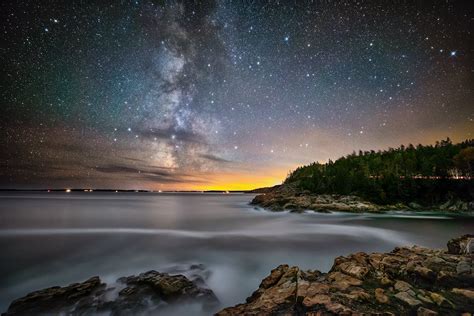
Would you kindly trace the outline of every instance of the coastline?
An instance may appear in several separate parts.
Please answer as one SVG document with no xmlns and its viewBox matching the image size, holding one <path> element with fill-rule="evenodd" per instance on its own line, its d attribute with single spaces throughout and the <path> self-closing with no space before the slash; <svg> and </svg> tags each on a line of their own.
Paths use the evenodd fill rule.
<svg viewBox="0 0 474 316">
<path fill-rule="evenodd" d="M 331 269 L 326 273 L 315 270 L 303 270 L 296 266 L 280 265 L 262 280 L 257 290 L 252 293 L 244 303 L 222 309 L 215 314 L 219 316 L 242 315 L 378 315 L 417 315 L 421 316 L 444 315 L 469 315 L 474 309 L 474 235 L 468 234 L 449 240 L 446 249 L 431 249 L 418 246 L 398 247 L 387 253 L 369 253 L 359 252 L 335 258 Z M 116 315 L 166 313 L 183 304 L 198 304 L 203 312 L 211 313 L 218 308 L 219 300 L 200 277 L 189 279 L 182 274 L 172 275 L 155 271 L 149 271 L 138 275 L 119 278 L 115 284 L 109 285 L 102 282 L 99 277 L 93 277 L 83 282 L 61 287 L 57 286 L 35 291 L 13 301 L 4 315 L 11 315 L 62 313 L 90 315 L 101 313 Z M 191 269 L 201 269 L 194 265 Z"/>
</svg>

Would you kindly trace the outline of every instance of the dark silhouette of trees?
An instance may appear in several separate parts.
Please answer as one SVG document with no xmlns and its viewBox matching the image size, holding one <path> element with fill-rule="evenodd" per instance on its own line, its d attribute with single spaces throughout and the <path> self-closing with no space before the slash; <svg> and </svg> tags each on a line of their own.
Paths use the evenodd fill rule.
<svg viewBox="0 0 474 316">
<path fill-rule="evenodd" d="M 292 183 L 303 189 L 319 194 L 341 194 L 345 195 L 354 194 L 381 204 L 404 202 L 402 203 L 416 202 L 422 204 L 435 204 L 454 198 L 469 200 L 474 200 L 474 140 L 467 140 L 461 143 L 455 144 L 448 138 L 433 145 L 424 146 L 420 144 L 415 147 L 411 144 L 382 151 L 359 151 L 333 161 L 323 164 L 317 162 L 298 168 L 289 174 L 284 183 Z"/>
</svg>

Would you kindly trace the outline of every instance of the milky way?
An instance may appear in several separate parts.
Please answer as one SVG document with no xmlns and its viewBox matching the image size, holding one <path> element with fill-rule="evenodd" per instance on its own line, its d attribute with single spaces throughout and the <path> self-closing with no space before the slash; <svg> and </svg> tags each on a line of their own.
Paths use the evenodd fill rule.
<svg viewBox="0 0 474 316">
<path fill-rule="evenodd" d="M 234 1 L 210 2 L 88 1 L 3 1 L 1 5 L 3 43 L 1 50 L 3 65 L 0 153 L 0 186 L 4 188 L 39 188 L 72 187 L 154 189 L 243 189 L 279 183 L 290 169 L 305 163 L 333 159 L 358 149 L 378 149 L 410 143 L 430 143 L 450 136 L 454 141 L 472 137 L 474 116 L 472 23 L 473 13 L 468 1 L 436 4 L 403 2 L 396 5 L 382 5 L 377 2 L 299 1 L 285 3 Z"/>
</svg>

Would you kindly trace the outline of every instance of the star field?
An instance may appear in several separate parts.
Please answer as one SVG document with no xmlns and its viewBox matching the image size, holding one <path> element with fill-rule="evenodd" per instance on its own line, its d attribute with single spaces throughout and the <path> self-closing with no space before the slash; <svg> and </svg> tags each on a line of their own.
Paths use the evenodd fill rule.
<svg viewBox="0 0 474 316">
<path fill-rule="evenodd" d="M 378 2 L 329 1 L 250 4 L 244 1 L 200 2 L 173 2 L 134 1 L 112 2 L 6 1 L 1 3 L 3 44 L 1 51 L 4 67 L 2 85 L 0 186 L 28 188 L 71 187 L 153 189 L 245 189 L 279 183 L 290 169 L 309 162 L 333 159 L 359 149 L 379 149 L 411 143 L 431 143 L 446 136 L 456 141 L 472 137 L 474 116 L 472 23 L 473 13 L 468 2 L 382 4 Z"/>
</svg>

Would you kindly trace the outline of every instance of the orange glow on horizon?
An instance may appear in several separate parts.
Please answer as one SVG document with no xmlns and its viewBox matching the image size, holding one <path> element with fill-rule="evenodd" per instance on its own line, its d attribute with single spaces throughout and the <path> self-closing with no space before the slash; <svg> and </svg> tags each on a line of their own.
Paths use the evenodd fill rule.
<svg viewBox="0 0 474 316">
<path fill-rule="evenodd" d="M 178 186 L 174 185 L 166 186 L 161 186 L 158 188 L 152 188 L 156 191 L 160 190 L 205 191 L 215 190 L 222 191 L 243 191 L 266 187 L 270 187 L 279 184 L 283 182 L 289 170 L 285 169 L 283 170 L 263 170 L 252 172 L 247 172 L 239 173 L 235 172 L 211 173 L 202 175 L 206 182 L 198 183 L 191 183 Z"/>
</svg>

